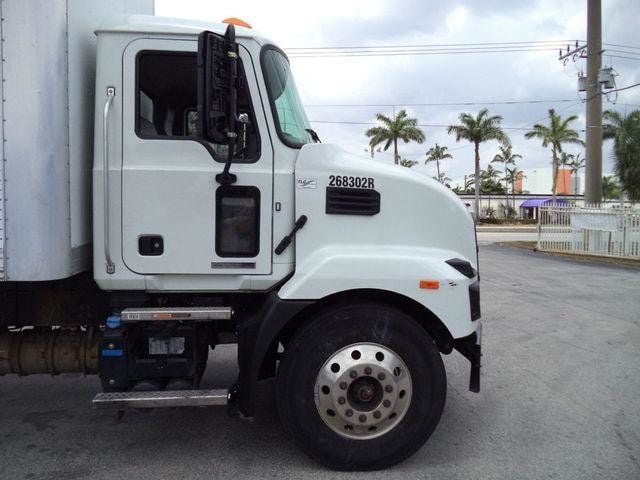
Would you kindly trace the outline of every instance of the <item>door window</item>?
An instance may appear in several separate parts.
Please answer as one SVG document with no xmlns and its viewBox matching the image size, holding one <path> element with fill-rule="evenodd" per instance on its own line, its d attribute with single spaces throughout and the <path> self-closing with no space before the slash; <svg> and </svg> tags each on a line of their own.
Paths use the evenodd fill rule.
<svg viewBox="0 0 640 480">
<path fill-rule="evenodd" d="M 256 187 L 248 186 L 227 186 L 216 189 L 216 254 L 221 257 L 254 257 L 259 253 L 260 211 L 260 192 Z"/>
<path fill-rule="evenodd" d="M 197 56 L 195 52 L 141 51 L 137 56 L 137 97 L 135 130 L 138 137 L 145 139 L 197 139 Z M 243 67 L 239 60 L 238 114 L 247 113 L 250 120 L 247 126 L 246 142 L 243 147 L 243 137 L 239 135 L 235 151 L 235 163 L 253 163 L 260 157 L 260 141 Z M 209 150 L 217 161 L 226 162 L 227 146 L 211 144 Z"/>
</svg>

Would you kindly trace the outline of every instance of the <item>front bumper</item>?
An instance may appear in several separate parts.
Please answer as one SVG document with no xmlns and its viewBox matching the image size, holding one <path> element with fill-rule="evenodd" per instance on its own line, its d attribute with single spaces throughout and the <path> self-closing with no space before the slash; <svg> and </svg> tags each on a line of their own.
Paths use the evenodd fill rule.
<svg viewBox="0 0 640 480">
<path fill-rule="evenodd" d="M 470 371 L 469 390 L 476 393 L 480 391 L 480 380 L 481 358 L 482 355 L 481 350 L 482 324 L 480 320 L 476 320 L 476 331 L 468 336 L 454 340 L 453 345 L 455 349 L 471 362 Z"/>
</svg>

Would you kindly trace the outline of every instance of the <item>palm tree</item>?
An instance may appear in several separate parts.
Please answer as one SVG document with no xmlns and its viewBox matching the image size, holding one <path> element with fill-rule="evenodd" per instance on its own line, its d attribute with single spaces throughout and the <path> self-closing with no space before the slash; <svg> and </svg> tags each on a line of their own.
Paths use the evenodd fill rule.
<svg viewBox="0 0 640 480">
<path fill-rule="evenodd" d="M 602 181 L 602 194 L 604 200 L 611 199 L 620 198 L 620 185 L 615 177 L 611 176 L 603 176 Z"/>
<path fill-rule="evenodd" d="M 435 146 L 430 148 L 426 153 L 426 157 L 425 164 L 435 161 L 437 169 L 437 179 L 441 179 L 440 166 L 440 161 L 448 158 L 452 158 L 452 155 L 447 152 L 448 148 L 447 146 L 440 146 L 436 142 Z"/>
<path fill-rule="evenodd" d="M 383 124 L 368 129 L 365 133 L 370 139 L 369 145 L 372 149 L 381 144 L 384 143 L 383 151 L 387 151 L 390 146 L 393 145 L 394 153 L 394 161 L 397 165 L 400 159 L 397 144 L 399 139 L 405 142 L 414 141 L 421 144 L 425 139 L 425 134 L 417 127 L 417 119 L 408 117 L 406 112 L 403 108 L 392 119 L 380 113 L 376 114 L 376 119 Z"/>
<path fill-rule="evenodd" d="M 505 169 L 504 173 L 505 187 L 508 193 L 507 171 L 507 167 L 511 165 L 515 166 L 515 161 L 517 158 L 522 159 L 522 156 L 518 154 L 513 154 L 511 146 L 500 146 L 499 149 L 500 153 L 496 154 L 490 163 L 503 163 Z M 508 208 L 508 195 L 507 197 L 506 203 Z"/>
<path fill-rule="evenodd" d="M 474 190 L 475 182 L 475 177 L 474 173 L 470 173 L 470 174 L 464 176 L 464 182 L 463 189 L 465 194 L 469 194 L 468 190 Z"/>
<path fill-rule="evenodd" d="M 511 186 L 511 193 L 513 197 L 515 194 L 515 183 L 518 177 L 518 170 L 517 166 L 513 165 L 515 166 L 511 168 L 506 167 L 505 169 L 505 173 L 504 177 L 506 182 Z"/>
<path fill-rule="evenodd" d="M 616 111 L 608 110 L 603 113 L 603 119 L 607 122 L 603 126 L 603 138 L 614 140 L 615 169 L 623 190 L 627 193 L 630 200 L 635 201 L 640 200 L 640 110 L 634 110 L 625 117 Z"/>
<path fill-rule="evenodd" d="M 447 133 L 456 135 L 456 142 L 464 139 L 474 144 L 475 154 L 475 171 L 474 178 L 480 178 L 480 158 L 479 149 L 481 143 L 491 140 L 496 140 L 505 145 L 510 145 L 509 139 L 500 126 L 502 119 L 500 115 L 489 116 L 487 108 L 480 111 L 475 117 L 467 113 L 462 113 L 459 115 L 460 125 L 450 125 L 447 129 Z M 475 191 L 474 206 L 476 214 L 476 221 L 479 215 L 480 191 L 480 182 L 475 182 Z"/>
<path fill-rule="evenodd" d="M 410 168 L 418 164 L 420 162 L 406 159 L 401 159 L 399 163 L 399 165 L 409 168 Z"/>
<path fill-rule="evenodd" d="M 574 160 L 570 163 L 571 173 L 575 174 L 574 191 L 574 197 L 577 196 L 578 190 L 578 180 L 579 170 L 585 168 L 585 159 L 580 157 L 580 152 L 574 158 Z"/>
<path fill-rule="evenodd" d="M 443 171 L 439 173 L 437 177 L 431 177 L 440 183 L 446 186 L 448 186 L 452 179 L 446 175 L 447 174 Z"/>
<path fill-rule="evenodd" d="M 490 209 L 491 194 L 494 193 L 494 188 L 497 184 L 499 185 L 500 172 L 496 169 L 489 163 L 486 170 L 481 170 L 481 191 L 489 194 L 489 198 L 488 207 Z"/>
<path fill-rule="evenodd" d="M 571 168 L 571 166 L 575 157 L 573 154 L 569 154 L 563 151 L 558 159 L 558 167 L 567 167 Z M 563 183 L 562 187 L 562 191 L 566 193 L 566 178 L 563 174 L 562 179 Z"/>
<path fill-rule="evenodd" d="M 562 147 L 565 143 L 584 145 L 584 143 L 579 137 L 578 132 L 572 129 L 569 124 L 577 119 L 577 115 L 572 115 L 564 119 L 551 108 L 549 112 L 550 121 L 549 125 L 535 124 L 532 130 L 525 134 L 525 139 L 537 138 L 541 139 L 543 147 L 551 146 L 552 158 L 552 194 L 554 203 L 556 198 L 556 189 L 558 165 L 558 155 L 563 152 Z"/>
</svg>

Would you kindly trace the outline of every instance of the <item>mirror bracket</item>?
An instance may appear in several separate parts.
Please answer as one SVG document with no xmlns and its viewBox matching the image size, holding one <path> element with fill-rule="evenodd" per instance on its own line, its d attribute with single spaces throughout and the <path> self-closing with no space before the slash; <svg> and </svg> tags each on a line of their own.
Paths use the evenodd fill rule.
<svg viewBox="0 0 640 480">
<path fill-rule="evenodd" d="M 238 56 L 234 25 L 229 24 L 224 37 L 209 31 L 202 32 L 198 38 L 198 131 L 203 140 L 217 144 L 226 144 L 228 148 L 228 154 L 223 171 L 216 176 L 216 181 L 224 186 L 236 183 L 237 177 L 229 172 L 235 153 L 235 144 L 238 136 L 236 131 L 237 91 L 237 64 Z"/>
</svg>

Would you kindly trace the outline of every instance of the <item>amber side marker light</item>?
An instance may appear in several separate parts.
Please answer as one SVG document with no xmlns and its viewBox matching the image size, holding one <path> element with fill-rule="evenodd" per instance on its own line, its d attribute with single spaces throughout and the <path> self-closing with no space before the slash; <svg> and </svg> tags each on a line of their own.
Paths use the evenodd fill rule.
<svg viewBox="0 0 640 480">
<path fill-rule="evenodd" d="M 222 23 L 230 24 L 251 29 L 253 27 L 252 26 L 243 20 L 235 17 L 230 17 L 223 20 Z"/>
<path fill-rule="evenodd" d="M 419 285 L 420 289 L 439 289 L 440 283 L 438 280 L 420 280 Z"/>
</svg>

